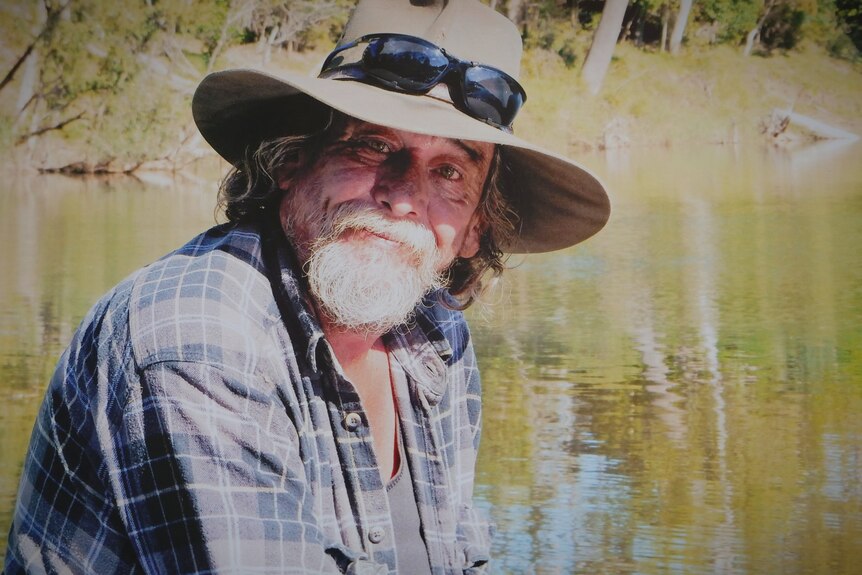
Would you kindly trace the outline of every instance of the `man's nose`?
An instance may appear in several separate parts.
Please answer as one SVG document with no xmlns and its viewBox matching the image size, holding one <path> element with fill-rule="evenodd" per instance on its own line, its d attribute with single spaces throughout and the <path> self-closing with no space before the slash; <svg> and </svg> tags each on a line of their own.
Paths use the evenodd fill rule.
<svg viewBox="0 0 862 575">
<path fill-rule="evenodd" d="M 429 181 L 425 170 L 415 158 L 401 157 L 388 162 L 381 170 L 372 193 L 373 199 L 390 212 L 395 217 L 419 218 L 423 215 L 427 206 Z"/>
</svg>

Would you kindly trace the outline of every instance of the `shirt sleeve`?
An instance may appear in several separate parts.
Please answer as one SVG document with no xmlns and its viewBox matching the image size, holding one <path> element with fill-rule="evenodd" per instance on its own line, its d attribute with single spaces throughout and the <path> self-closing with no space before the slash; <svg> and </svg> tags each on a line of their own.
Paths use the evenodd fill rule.
<svg viewBox="0 0 862 575">
<path fill-rule="evenodd" d="M 148 573 L 240 572 L 245 573 L 314 573 L 367 572 L 366 558 L 325 537 L 314 514 L 314 496 L 305 477 L 296 429 L 273 396 L 204 363 L 174 361 L 151 364 L 140 373 L 140 386 L 131 388 L 121 426 L 113 438 L 118 467 L 113 480 L 119 505 L 142 565 Z"/>
</svg>

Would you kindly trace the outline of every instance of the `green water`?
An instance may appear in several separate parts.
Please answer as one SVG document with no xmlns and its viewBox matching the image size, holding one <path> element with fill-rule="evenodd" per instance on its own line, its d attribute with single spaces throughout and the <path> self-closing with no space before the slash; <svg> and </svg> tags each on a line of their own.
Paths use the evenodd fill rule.
<svg viewBox="0 0 862 575">
<path fill-rule="evenodd" d="M 485 423 L 476 497 L 497 522 L 494 573 L 829 573 L 857 573 L 862 558 L 862 145 L 825 153 L 815 148 L 793 154 L 725 147 L 640 151 L 586 158 L 611 188 L 615 214 L 606 230 L 582 246 L 559 253 L 517 258 L 486 306 L 469 310 L 484 381 Z M 213 222 L 213 186 L 208 184 L 148 185 L 126 179 L 105 181 L 42 177 L 7 181 L 0 197 L 0 403 L 0 532 L 6 532 L 32 420 L 53 366 L 80 318 L 99 295 L 129 272 L 181 243 Z"/>
</svg>

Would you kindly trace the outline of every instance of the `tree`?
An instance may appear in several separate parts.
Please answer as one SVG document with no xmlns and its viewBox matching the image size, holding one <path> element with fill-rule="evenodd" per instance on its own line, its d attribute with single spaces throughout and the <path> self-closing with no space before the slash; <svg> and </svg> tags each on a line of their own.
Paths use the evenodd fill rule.
<svg viewBox="0 0 862 575">
<path fill-rule="evenodd" d="M 776 49 L 787 50 L 794 48 L 801 40 L 804 34 L 803 26 L 809 16 L 816 15 L 818 9 L 817 2 L 801 0 L 766 0 L 755 25 L 746 35 L 744 55 L 749 56 L 752 52 L 755 45 L 760 44 L 768 51 Z"/>
<path fill-rule="evenodd" d="M 30 154 L 40 142 L 72 141 L 83 145 L 79 153 L 89 159 L 78 162 L 82 170 L 129 171 L 149 160 L 177 157 L 194 130 L 190 123 L 178 125 L 176 120 L 203 74 L 213 69 L 220 53 L 231 44 L 258 41 L 269 47 L 301 46 L 321 36 L 331 37 L 335 26 L 346 19 L 349 0 L 205 0 L 117 2 L 98 0 L 12 0 L 0 8 L 0 31 L 14 51 L 0 77 L 0 91 L 7 92 L 17 88 L 18 98 L 10 98 L 9 119 L 0 118 L 3 141 L 12 144 L 26 144 Z M 19 16 L 18 22 L 3 19 L 7 12 Z M 63 145 L 69 156 L 77 152 Z"/>
<path fill-rule="evenodd" d="M 715 41 L 721 43 L 737 44 L 742 42 L 750 30 L 756 25 L 762 6 L 762 0 L 699 0 L 693 8 L 695 12 L 695 19 L 700 22 L 708 23 L 714 31 Z"/>
<path fill-rule="evenodd" d="M 25 77 L 19 89 L 16 143 L 24 143 L 36 136 L 64 128 L 74 122 L 99 115 L 102 106 L 93 96 L 117 92 L 135 72 L 137 65 L 134 56 L 148 38 L 146 22 L 139 11 L 125 11 L 110 3 L 104 6 L 92 1 L 71 2 L 67 0 L 63 3 L 44 0 L 35 15 L 40 30 L 0 84 L 0 89 L 9 84 L 22 61 L 27 63 Z"/>
<path fill-rule="evenodd" d="M 680 6 L 672 32 L 670 42 L 670 51 L 673 55 L 678 53 L 683 38 L 693 1 L 694 0 L 680 0 Z"/>
<path fill-rule="evenodd" d="M 303 44 L 303 36 L 323 22 L 332 19 L 345 10 L 343 3 L 333 0 L 291 0 L 287 2 L 283 0 L 234 0 L 233 4 L 243 6 L 240 10 L 243 25 L 252 38 L 256 39 L 262 53 L 262 65 L 266 66 L 269 62 L 271 52 L 273 48 L 293 49 Z"/>
<path fill-rule="evenodd" d="M 515 25 L 519 27 L 523 24 L 524 14 L 526 7 L 523 0 L 508 0 L 507 5 L 507 16 Z"/>
<path fill-rule="evenodd" d="M 581 76 L 586 83 L 591 93 L 595 96 L 600 91 L 618 39 L 628 4 L 628 0 L 607 0 L 598 26 L 581 72 Z"/>
<path fill-rule="evenodd" d="M 663 52 L 667 49 L 668 28 L 670 17 L 670 8 L 667 2 L 663 2 L 661 8 L 661 24 L 660 51 Z"/>
<path fill-rule="evenodd" d="M 745 45 L 743 53 L 746 57 L 750 55 L 756 42 L 757 42 L 760 36 L 763 25 L 776 2 L 776 0 L 767 0 L 764 6 L 763 10 L 754 27 L 747 33 Z"/>
</svg>

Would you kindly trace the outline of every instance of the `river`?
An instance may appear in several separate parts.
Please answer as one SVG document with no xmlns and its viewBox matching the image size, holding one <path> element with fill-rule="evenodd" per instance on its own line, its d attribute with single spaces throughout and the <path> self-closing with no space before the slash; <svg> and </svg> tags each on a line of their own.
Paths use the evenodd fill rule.
<svg viewBox="0 0 862 575">
<path fill-rule="evenodd" d="M 477 479 L 476 504 L 488 510 L 497 525 L 493 573 L 707 574 L 712 573 L 851 574 L 862 566 L 862 145 L 827 150 L 822 146 L 791 153 L 752 147 L 702 147 L 638 150 L 586 156 L 585 161 L 610 185 L 614 211 L 607 229 L 584 244 L 558 253 L 511 258 L 511 268 L 486 301 L 468 310 L 484 382 L 484 432 Z M 186 180 L 163 183 L 42 176 L 6 179 L 0 198 L 0 463 L 0 553 L 2 557 L 22 462 L 35 413 L 54 365 L 80 319 L 101 294 L 131 271 L 177 246 L 214 222 L 213 184 Z"/>
</svg>

